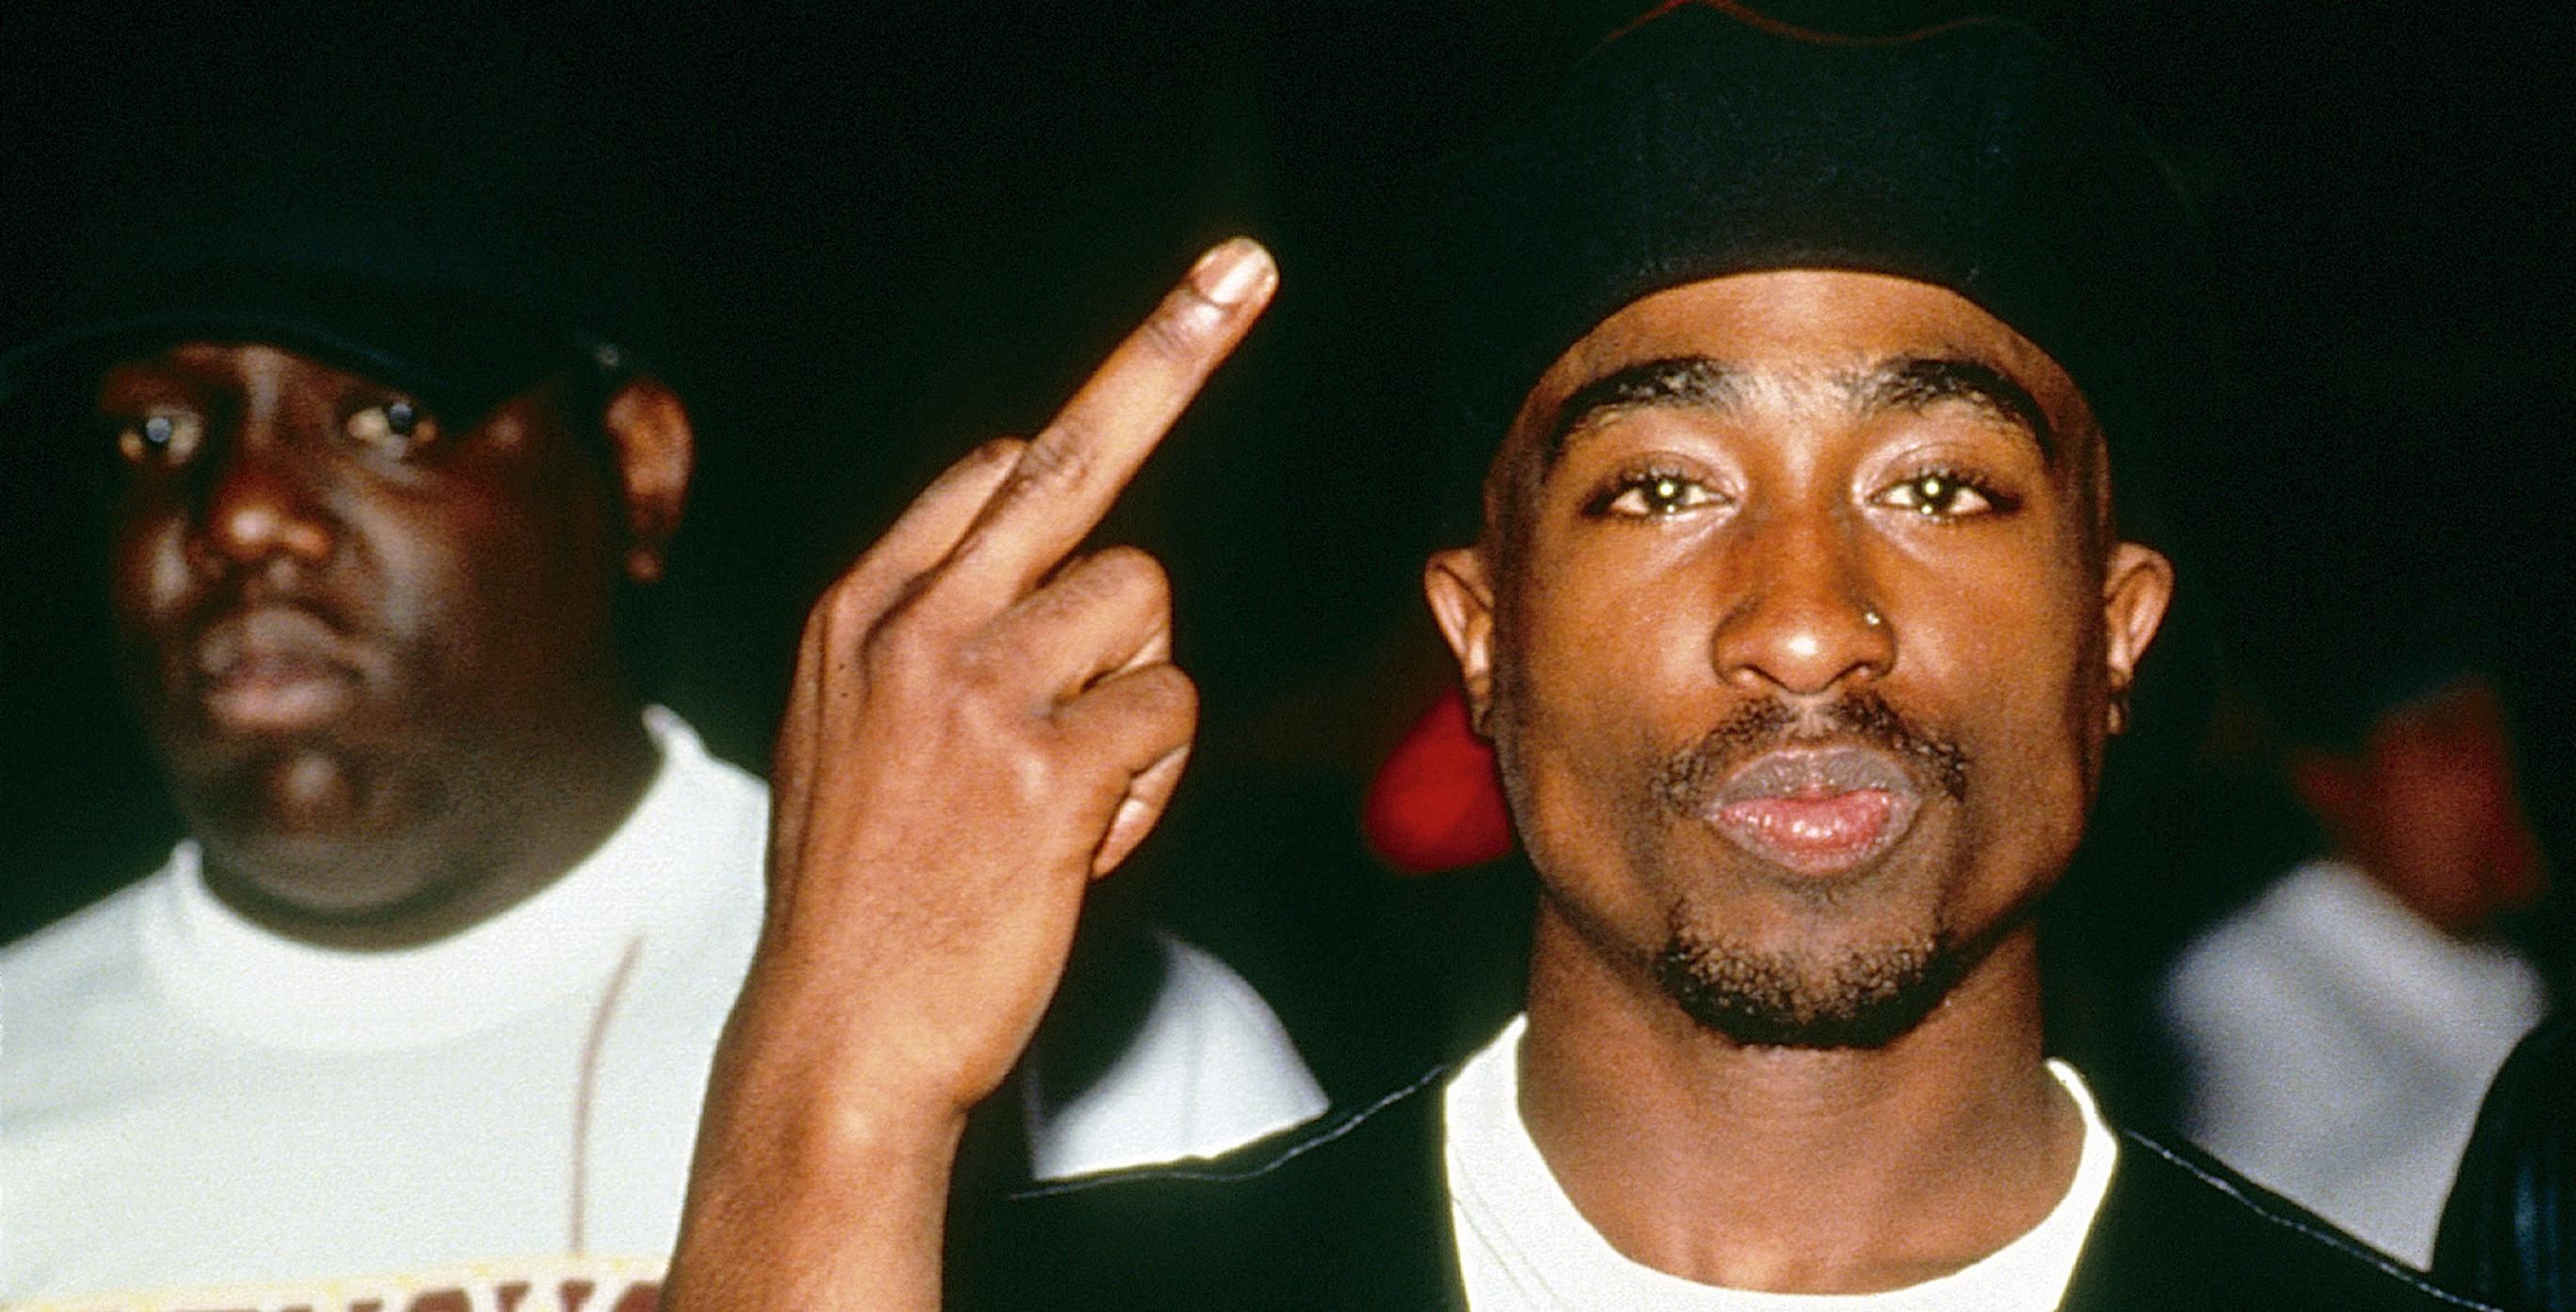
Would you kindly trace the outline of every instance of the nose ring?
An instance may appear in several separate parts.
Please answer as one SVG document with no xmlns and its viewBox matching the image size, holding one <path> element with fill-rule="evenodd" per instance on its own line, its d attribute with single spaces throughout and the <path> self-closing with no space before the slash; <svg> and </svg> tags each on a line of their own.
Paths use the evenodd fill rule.
<svg viewBox="0 0 2576 1312">
<path fill-rule="evenodd" d="M 1861 618 L 1867 627 L 1876 628 L 1885 627 L 1886 620 L 1873 608 L 1864 607 Z"/>
</svg>

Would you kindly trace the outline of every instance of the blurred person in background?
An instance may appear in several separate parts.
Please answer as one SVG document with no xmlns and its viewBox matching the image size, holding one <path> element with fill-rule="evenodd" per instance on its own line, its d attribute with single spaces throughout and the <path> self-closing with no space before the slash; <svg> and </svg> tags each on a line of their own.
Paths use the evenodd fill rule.
<svg viewBox="0 0 2576 1312">
<path fill-rule="evenodd" d="M 508 1305 L 531 1288 L 599 1308 L 648 1306 L 672 1242 L 710 1056 L 761 927 L 768 791 L 650 699 L 642 635 L 688 499 L 698 437 L 679 392 L 654 369 L 658 307 L 651 252 L 633 230 L 658 184 L 568 110 L 544 62 L 506 42 L 471 55 L 354 33 L 285 52 L 277 75 L 147 97 L 70 199 L 77 212 L 51 295 L 0 355 L 0 384 L 35 422 L 12 438 L 12 462 L 74 466 L 98 501 L 119 678 L 187 832 L 158 871 L 0 951 L 8 1043 L 0 1058 L 0 1172 L 8 1200 L 0 1302 L 209 1306 Z M 1139 929 L 1118 957 L 1142 959 L 1119 1025 L 1024 1078 L 980 1138 L 998 1179 L 1048 1177 L 1220 1150 L 1318 1112 L 1322 1099 L 1266 1005 L 1223 964 L 1175 938 Z M 387 50 L 435 96 L 385 95 Z M 197 32 L 207 42 L 255 36 L 249 23 Z M 20 568 L 76 572 L 80 561 L 30 560 Z"/>
<path fill-rule="evenodd" d="M 2160 1014 L 2178 1064 L 2180 1128 L 2230 1164 L 2419 1268 L 2431 1261 L 2436 1223 L 2489 1078 L 2549 1005 L 2552 964 L 2543 934 L 2550 872 L 2518 785 L 2516 732 L 2475 607 L 2420 597 L 2393 620 L 2391 584 L 2348 606 L 2312 597 L 2289 612 L 2297 622 L 2244 657 L 2282 742 L 2277 775 L 2315 829 L 2314 854 L 2262 886 L 2182 950 L 2161 987 Z M 2335 548 L 2352 553 L 2369 539 L 2343 536 Z"/>
</svg>

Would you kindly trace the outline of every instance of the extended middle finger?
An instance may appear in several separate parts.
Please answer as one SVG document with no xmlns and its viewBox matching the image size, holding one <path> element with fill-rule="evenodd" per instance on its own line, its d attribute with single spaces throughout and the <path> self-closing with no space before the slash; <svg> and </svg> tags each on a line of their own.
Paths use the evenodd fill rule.
<svg viewBox="0 0 2576 1312">
<path fill-rule="evenodd" d="M 1029 589 L 1088 534 L 1223 359 L 1241 340 L 1276 288 L 1276 269 L 1266 251 L 1250 239 L 1236 238 L 1209 250 L 1138 328 L 1123 340 L 1028 447 L 945 564 L 940 586 L 996 608 Z"/>
</svg>

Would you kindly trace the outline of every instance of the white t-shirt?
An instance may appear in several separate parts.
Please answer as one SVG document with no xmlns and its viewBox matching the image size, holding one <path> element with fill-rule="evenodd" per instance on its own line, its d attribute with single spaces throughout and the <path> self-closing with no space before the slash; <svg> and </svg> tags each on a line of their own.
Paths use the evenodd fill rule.
<svg viewBox="0 0 2576 1312">
<path fill-rule="evenodd" d="M 0 1304 L 57 1298 L 74 1307 L 364 1308 L 618 1309 L 647 1306 L 672 1244 L 711 1055 L 761 927 L 767 792 L 755 778 L 712 758 L 674 715 L 647 713 L 664 762 L 634 813 L 602 846 L 556 883 L 501 915 L 436 944 L 390 953 L 339 953 L 280 938 L 239 917 L 206 890 L 190 843 L 156 874 L 0 953 Z M 1040 1172 L 1061 1175 L 1219 1151 L 1313 1116 L 1325 1102 L 1270 1011 L 1237 975 L 1196 949 L 1165 937 L 1168 976 L 1143 1028 L 1106 1078 L 1031 1132 Z"/>
<path fill-rule="evenodd" d="M 1967 1268 L 1913 1286 L 1865 1295 L 1809 1295 L 1748 1291 L 1701 1284 L 1648 1267 L 1618 1252 L 1578 1211 L 1542 1158 L 1518 1111 L 1519 1050 L 1527 1018 L 1519 1017 L 1460 1069 L 1445 1092 L 1445 1146 L 1452 1219 L 1468 1303 L 1477 1312 L 1529 1312 L 1616 1308 L 1626 1312 L 2043 1312 L 2058 1306 L 2113 1172 L 2117 1143 L 2073 1069 L 2053 1061 L 2049 1067 L 2077 1104 L 2086 1127 L 2077 1171 L 2067 1194 L 2033 1230 Z"/>
<path fill-rule="evenodd" d="M 2546 1003 L 2538 972 L 2509 948 L 2450 939 L 2358 869 L 2320 860 L 2299 867 L 2186 949 L 2168 979 L 2161 1000 L 2164 1021 L 2185 1059 L 2183 1131 L 2246 1176 L 2299 1202 L 2366 1242 L 2419 1267 L 2428 1264 L 2439 1219 L 2488 1084 L 2519 1038 L 2539 1020 Z"/>
</svg>

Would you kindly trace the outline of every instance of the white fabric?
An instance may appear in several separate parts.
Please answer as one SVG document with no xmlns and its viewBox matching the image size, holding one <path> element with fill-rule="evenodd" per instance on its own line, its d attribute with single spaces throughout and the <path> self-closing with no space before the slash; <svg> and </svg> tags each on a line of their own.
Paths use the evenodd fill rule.
<svg viewBox="0 0 2576 1312">
<path fill-rule="evenodd" d="M 1541 1156 L 1518 1111 L 1519 1049 L 1527 1018 L 1518 1018 L 1462 1068 L 1445 1091 L 1444 1139 L 1455 1235 L 1467 1299 L 1474 1312 L 1528 1312 L 1616 1308 L 1626 1312 L 2040 1312 L 2057 1307 L 2110 1182 L 2117 1143 L 2073 1069 L 2054 1061 L 2049 1068 L 2077 1104 L 2086 1127 L 2077 1171 L 2066 1195 L 2036 1227 L 2003 1248 L 1959 1271 L 1905 1288 L 1864 1295 L 1782 1294 L 1703 1285 L 1645 1266 L 1618 1252 L 1577 1210 Z"/>
<path fill-rule="evenodd" d="M 2542 983 L 2529 965 L 2506 948 L 2451 940 L 2357 869 L 2317 861 L 2298 868 L 2184 951 L 2160 998 L 2165 1024 L 2181 1049 L 2187 1073 L 2182 1129 L 2244 1175 L 2301 1203 L 2361 1239 L 2419 1268 L 2428 1262 L 2439 1217 L 2488 1083 L 2517 1040 L 2545 1009 Z"/>
<path fill-rule="evenodd" d="M 529 901 L 464 933 L 414 950 L 377 953 L 332 952 L 281 939 L 238 917 L 207 891 L 188 843 L 154 876 L 0 953 L 0 1302 L 167 1289 L 169 1306 L 330 1308 L 388 1294 L 388 1312 L 450 1288 L 482 1308 L 514 1281 L 550 1290 L 574 1273 L 649 1287 L 672 1243 L 710 1057 L 760 929 L 767 793 L 755 778 L 712 758 L 674 715 L 647 714 L 665 760 L 635 813 L 588 859 Z M 1038 1161 L 1058 1175 L 1212 1152 L 1311 1117 L 1325 1102 L 1267 1008 L 1237 976 L 1196 949 L 1166 939 L 1168 988 L 1109 1083 L 1031 1134 Z M 215 1304 L 204 1289 L 275 1285 Z M 610 1281 L 587 1306 L 613 1309 Z"/>
<path fill-rule="evenodd" d="M 1285 1031 L 1249 983 L 1208 953 L 1160 932 L 1166 975 L 1140 1029 L 1155 1040 L 1129 1047 L 1091 1084 L 1047 1116 L 1030 1142 L 1034 1175 L 1055 1180 L 1145 1162 L 1216 1155 L 1262 1135 L 1311 1119 L 1325 1109 L 1325 1098 L 1296 1058 Z M 1043 1068 L 1024 1083 L 1033 1120 L 1042 1095 Z"/>
</svg>

